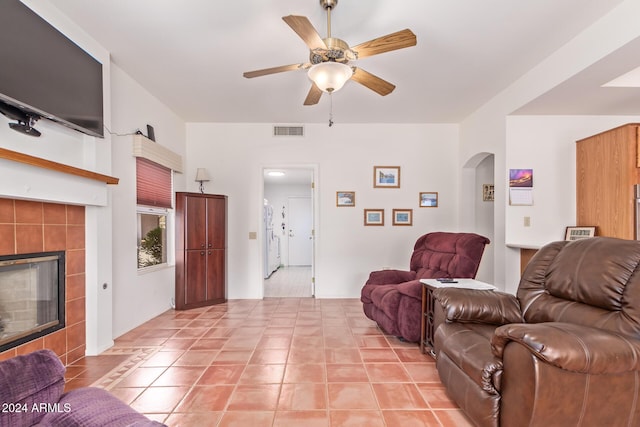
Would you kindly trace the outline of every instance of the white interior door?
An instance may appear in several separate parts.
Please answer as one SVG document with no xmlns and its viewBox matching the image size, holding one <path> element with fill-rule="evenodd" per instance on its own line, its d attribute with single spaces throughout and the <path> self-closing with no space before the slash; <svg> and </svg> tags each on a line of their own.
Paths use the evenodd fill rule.
<svg viewBox="0 0 640 427">
<path fill-rule="evenodd" d="M 312 265 L 313 241 L 312 228 L 312 202 L 311 197 L 292 197 L 288 198 L 289 210 L 288 250 L 289 266 L 308 266 Z"/>
</svg>

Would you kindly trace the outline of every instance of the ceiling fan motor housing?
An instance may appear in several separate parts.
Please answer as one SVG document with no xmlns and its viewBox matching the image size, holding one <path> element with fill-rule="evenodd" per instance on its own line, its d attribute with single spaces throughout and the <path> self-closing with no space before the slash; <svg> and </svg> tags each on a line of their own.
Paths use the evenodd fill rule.
<svg viewBox="0 0 640 427">
<path fill-rule="evenodd" d="M 329 61 L 347 63 L 348 61 L 357 59 L 357 54 L 351 50 L 346 42 L 340 39 L 331 37 L 323 39 L 328 49 L 315 49 L 310 52 L 310 60 L 311 64 L 315 64 Z"/>
</svg>

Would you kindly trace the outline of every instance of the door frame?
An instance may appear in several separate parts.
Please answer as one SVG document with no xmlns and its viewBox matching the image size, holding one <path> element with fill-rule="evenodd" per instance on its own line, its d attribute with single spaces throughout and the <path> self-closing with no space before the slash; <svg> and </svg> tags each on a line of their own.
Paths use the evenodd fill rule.
<svg viewBox="0 0 640 427">
<path fill-rule="evenodd" d="M 317 244 L 320 233 L 319 226 L 319 203 L 318 164 L 287 164 L 277 163 L 273 164 L 261 164 L 259 173 L 260 183 L 258 195 L 259 209 L 257 213 L 258 219 L 258 224 L 262 224 L 263 220 L 264 190 L 265 183 L 264 178 L 264 170 L 277 169 L 285 171 L 290 170 L 306 170 L 312 172 L 312 178 L 313 186 L 311 194 L 312 212 L 312 225 L 313 231 L 311 263 L 311 295 L 314 299 L 316 295 L 316 288 L 319 284 L 317 276 L 317 270 L 316 266 L 318 249 Z M 262 248 L 265 243 L 266 236 L 263 227 L 258 227 L 257 240 L 258 247 Z M 259 254 L 260 262 L 258 267 L 261 278 L 265 261 L 264 252 L 260 249 Z M 261 298 L 264 298 L 264 278 L 262 278 Z"/>
</svg>

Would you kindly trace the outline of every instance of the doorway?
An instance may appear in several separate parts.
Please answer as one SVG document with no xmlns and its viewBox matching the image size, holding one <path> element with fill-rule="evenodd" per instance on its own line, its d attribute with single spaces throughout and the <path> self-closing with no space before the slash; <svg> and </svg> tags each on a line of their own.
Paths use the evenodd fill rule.
<svg viewBox="0 0 640 427">
<path fill-rule="evenodd" d="M 315 193 L 314 188 L 315 168 L 309 166 L 291 167 L 270 167 L 263 168 L 263 213 L 264 229 L 262 234 L 263 260 L 263 297 L 311 297 L 315 296 L 314 281 L 314 252 L 315 240 L 314 219 Z"/>
<path fill-rule="evenodd" d="M 476 154 L 467 160 L 462 169 L 463 178 L 462 183 L 462 215 L 461 222 L 464 228 L 488 237 L 493 244 L 489 244 L 485 249 L 482 258 L 476 277 L 479 280 L 491 283 L 495 282 L 495 242 L 495 231 L 494 227 L 495 221 L 495 214 L 493 192 L 495 172 L 495 154 L 486 152 Z M 490 192 L 485 191 L 489 188 Z"/>
</svg>

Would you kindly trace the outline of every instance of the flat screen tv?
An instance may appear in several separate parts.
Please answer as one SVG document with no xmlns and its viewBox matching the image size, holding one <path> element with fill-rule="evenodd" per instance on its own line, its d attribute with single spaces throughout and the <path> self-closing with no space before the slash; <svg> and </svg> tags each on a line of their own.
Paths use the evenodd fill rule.
<svg viewBox="0 0 640 427">
<path fill-rule="evenodd" d="M 0 0 L 0 104 L 9 105 L 8 110 L 18 109 L 29 117 L 36 118 L 46 118 L 92 136 L 103 137 L 103 99 L 102 64 L 69 39 L 25 5 L 18 0 Z M 4 107 L 3 114 L 11 116 Z"/>
</svg>

